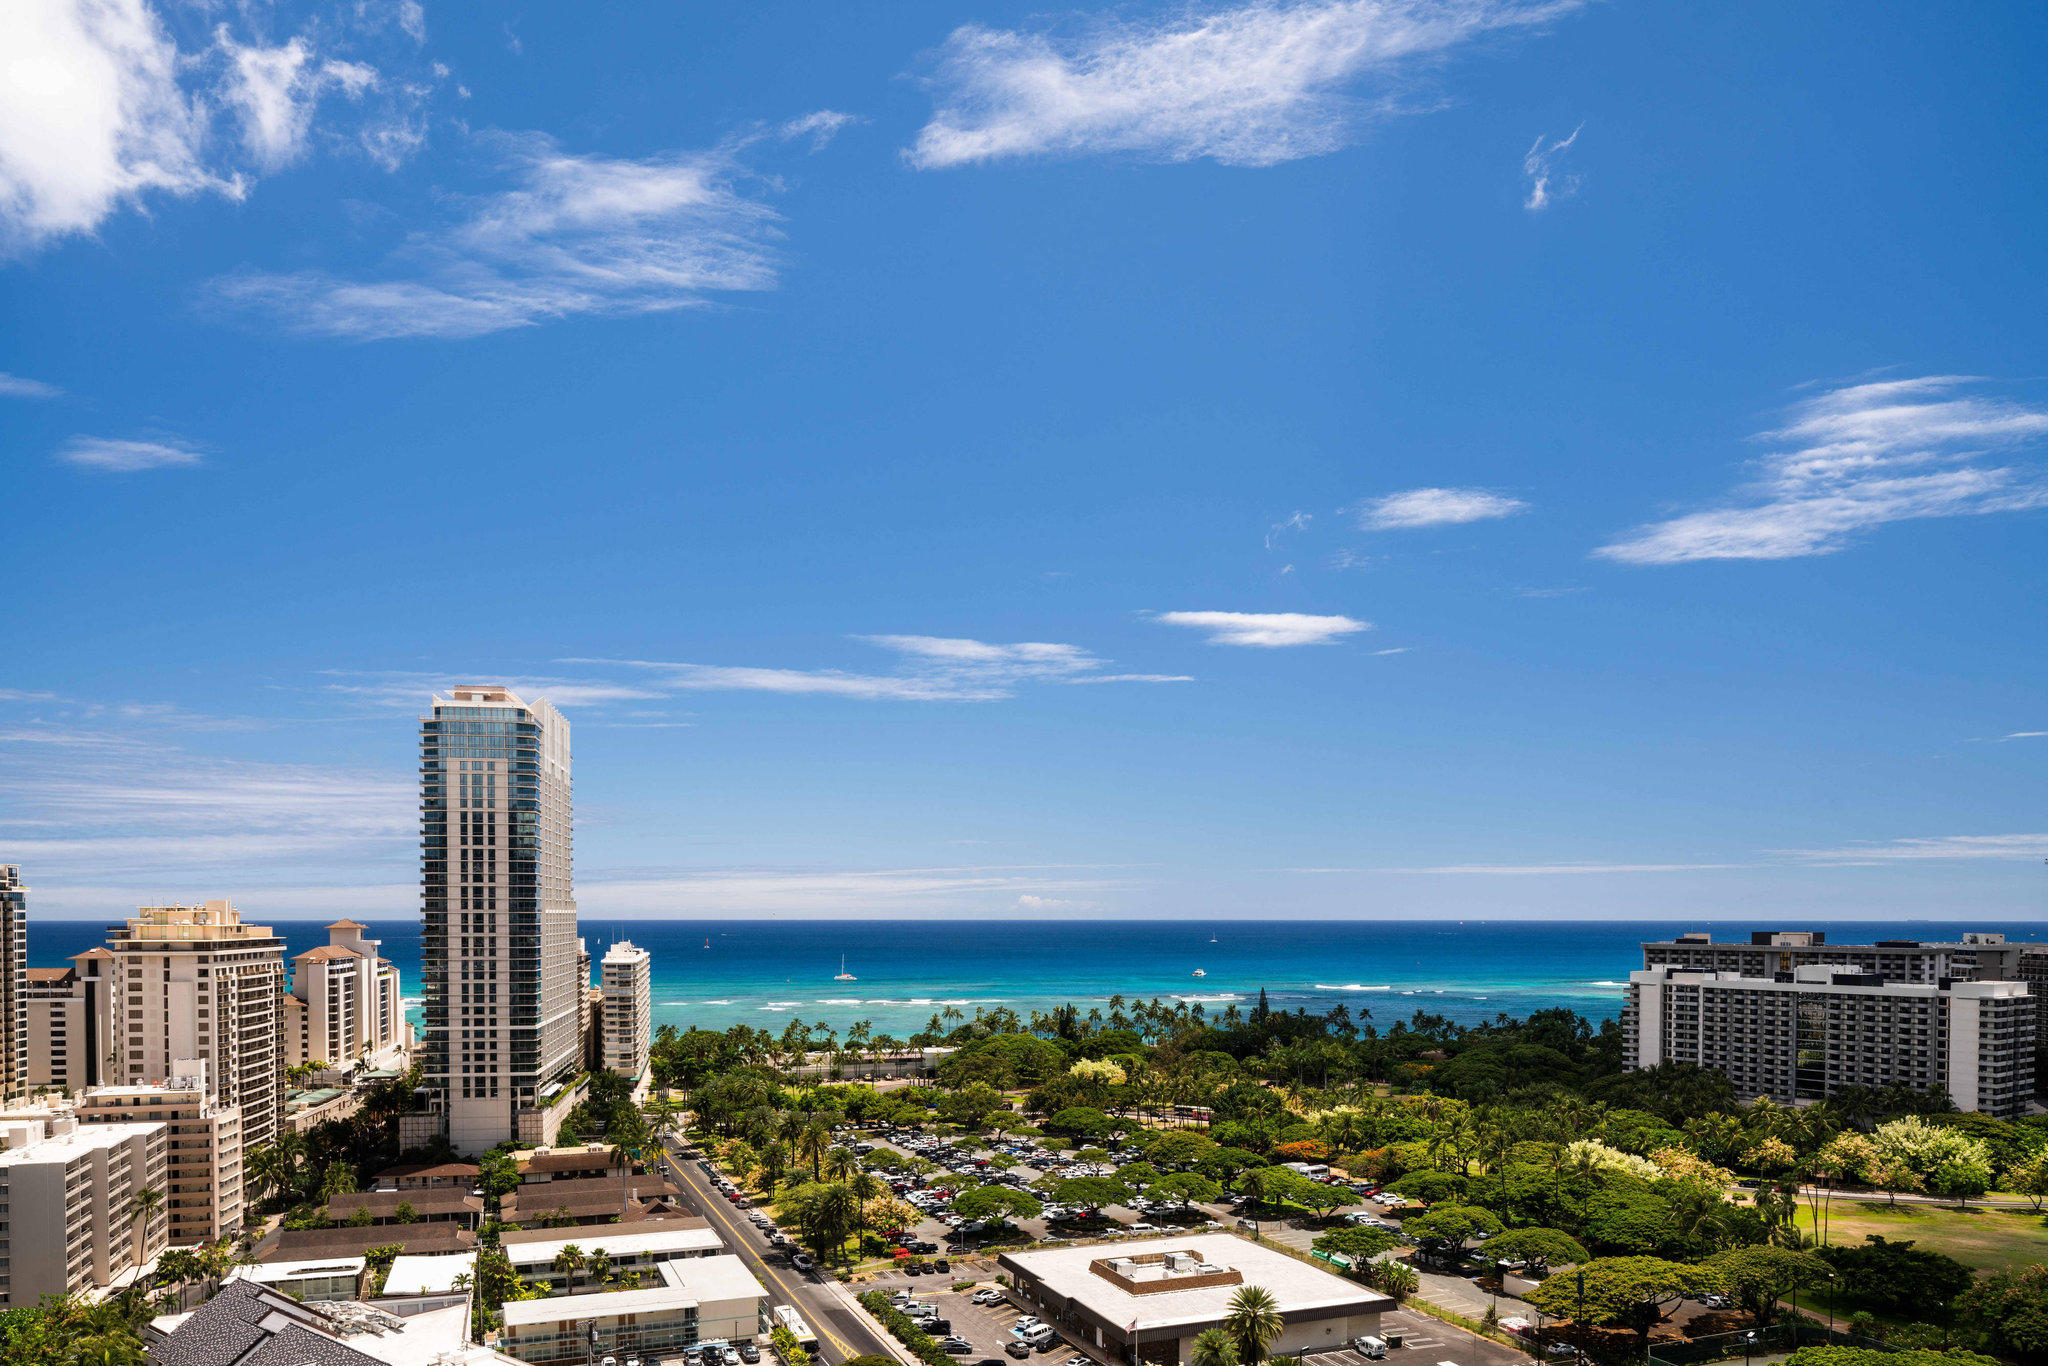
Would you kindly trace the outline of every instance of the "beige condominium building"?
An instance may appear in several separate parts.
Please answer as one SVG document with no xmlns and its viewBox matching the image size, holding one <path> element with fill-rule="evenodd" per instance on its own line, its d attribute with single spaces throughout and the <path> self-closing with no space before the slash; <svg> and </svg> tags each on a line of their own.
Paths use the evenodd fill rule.
<svg viewBox="0 0 2048 1366">
<path fill-rule="evenodd" d="M 162 1204 L 146 1209 L 135 1200 L 139 1191 L 165 1189 L 168 1131 L 161 1123 L 81 1124 L 74 1118 L 0 1123 L 0 1210 L 0 1308 L 34 1307 L 44 1295 L 65 1295 L 112 1284 L 134 1272 L 165 1248 L 169 1218 Z"/>
<path fill-rule="evenodd" d="M 177 1247 L 213 1241 L 239 1233 L 243 1223 L 244 1197 L 243 1152 L 240 1109 L 215 1099 L 208 1087 L 204 1060 L 191 1059 L 174 1061 L 172 1077 L 161 1083 L 97 1087 L 88 1091 L 75 1107 L 76 1118 L 87 1124 L 162 1123 L 168 1134 L 164 1195 L 169 1217 L 169 1242 Z"/>
<path fill-rule="evenodd" d="M 215 1097 L 240 1109 L 242 1140 L 247 1148 L 272 1142 L 282 1121 L 285 1078 L 282 1015 L 284 941 L 268 927 L 245 924 L 229 901 L 215 900 L 200 905 L 147 907 L 111 932 L 108 947 L 113 957 L 116 1062 L 108 1081 L 123 1085 L 158 1083 L 174 1077 L 179 1060 L 202 1059 Z"/>
<path fill-rule="evenodd" d="M 603 999 L 603 1066 L 615 1073 L 636 1080 L 646 1072 L 649 1060 L 651 1025 L 651 954 L 625 940 L 610 946 L 600 964 Z"/>
<path fill-rule="evenodd" d="M 319 1061 L 339 1068 L 363 1060 L 379 1065 L 394 1060 L 403 1043 L 403 1014 L 397 966 L 380 956 L 380 941 L 365 938 L 366 925 L 346 919 L 327 926 L 330 942 L 294 956 L 291 988 L 283 1000 L 285 1060 L 287 1067 Z"/>
<path fill-rule="evenodd" d="M 528 703 L 505 688 L 476 686 L 435 697 L 420 726 L 420 782 L 422 823 L 422 1010 L 425 1026 L 419 1057 L 429 1110 L 458 1153 L 477 1154 L 507 1140 L 549 1145 L 580 1093 L 579 1013 L 582 1005 L 572 868 L 570 724 L 544 699 Z"/>
<path fill-rule="evenodd" d="M 74 955 L 68 968 L 28 969 L 27 1014 L 29 1088 L 56 1088 L 72 1093 L 107 1081 L 113 1062 L 112 954 L 102 946 Z"/>
<path fill-rule="evenodd" d="M 27 1024 L 27 888 L 22 884 L 18 865 L 0 863 L 0 1100 L 10 1099 L 26 1092 L 30 1084 Z"/>
</svg>

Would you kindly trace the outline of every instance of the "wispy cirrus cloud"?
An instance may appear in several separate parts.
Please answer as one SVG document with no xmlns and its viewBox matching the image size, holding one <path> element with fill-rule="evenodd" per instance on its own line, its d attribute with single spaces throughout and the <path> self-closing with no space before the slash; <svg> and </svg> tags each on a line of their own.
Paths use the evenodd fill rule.
<svg viewBox="0 0 2048 1366">
<path fill-rule="evenodd" d="M 1661 565 L 1720 559 L 1773 560 L 1835 553 L 1849 545 L 1857 533 L 1901 521 L 2021 511 L 2048 506 L 2048 484 L 2038 469 L 1988 463 L 1989 452 L 2033 447 L 2048 439 L 2048 409 L 1971 391 L 1985 383 L 1972 376 L 1940 375 L 1852 384 L 1824 391 L 1793 406 L 1789 423 L 1756 438 L 1778 448 L 1758 462 L 1758 478 L 1737 490 L 1724 506 L 1651 523 L 1593 552 L 1624 564 Z"/>
<path fill-rule="evenodd" d="M 76 436 L 59 447 L 55 457 L 62 462 L 82 468 L 115 473 L 128 473 L 161 468 L 193 466 L 201 463 L 203 456 L 197 447 L 176 439 L 140 440 Z"/>
<path fill-rule="evenodd" d="M 92 232 L 122 208 L 145 208 L 158 196 L 246 198 L 258 176 L 295 161 L 305 152 L 322 97 L 339 92 L 353 107 L 349 115 L 365 151 L 373 148 L 371 131 L 397 118 L 414 120 L 439 77 L 407 47 L 397 52 L 377 37 L 383 25 L 368 6 L 335 5 L 307 20 L 304 32 L 280 43 L 266 33 L 279 19 L 268 7 L 223 7 L 224 18 L 205 39 L 183 47 L 163 8 L 149 0 L 43 0 L 6 7 L 7 63 L 15 78 L 0 80 L 0 249 L 26 250 L 64 236 Z M 351 140 L 337 128 L 337 146 Z"/>
<path fill-rule="evenodd" d="M 1463 524 L 1507 517 L 1526 510 L 1527 504 L 1513 497 L 1478 488 L 1425 487 L 1390 494 L 1367 500 L 1358 507 L 1360 529 L 1381 531 Z"/>
<path fill-rule="evenodd" d="M 39 399 L 51 399 L 61 397 L 64 392 L 60 387 L 40 380 L 0 372 L 0 397 Z"/>
<path fill-rule="evenodd" d="M 1078 645 L 1045 642 L 995 643 L 963 638 L 895 634 L 854 637 L 898 655 L 898 668 L 890 673 L 636 660 L 571 659 L 558 663 L 623 665 L 642 672 L 657 687 L 671 692 L 752 691 L 797 696 L 829 696 L 868 701 L 988 702 L 1009 699 L 1025 686 L 1035 684 L 1158 683 L 1192 681 L 1186 675 L 1103 673 L 1104 660 Z"/>
<path fill-rule="evenodd" d="M 2048 857 L 2048 833 L 2028 834 L 1966 835 L 1903 838 L 1883 841 L 1860 841 L 1833 848 L 1784 850 L 1777 852 L 1801 862 L 1829 866 L 1850 866 L 1933 861 L 1988 860 L 2037 862 Z"/>
<path fill-rule="evenodd" d="M 1539 135 L 1523 158 L 1523 170 L 1531 184 L 1523 206 L 1531 212 L 1540 212 L 1556 201 L 1574 195 L 1580 187 L 1581 179 L 1578 175 L 1562 173 L 1557 168 L 1558 161 L 1574 144 L 1583 128 L 1583 123 L 1562 140 L 1548 140 L 1545 135 Z"/>
<path fill-rule="evenodd" d="M 1250 613 L 1226 611 L 1172 611 L 1155 613 L 1151 619 L 1166 624 L 1206 631 L 1208 644 L 1263 648 L 1281 648 L 1334 643 L 1347 636 L 1372 629 L 1370 623 L 1341 615 L 1319 615 L 1296 613 Z"/>
<path fill-rule="evenodd" d="M 780 217 L 761 197 L 766 186 L 747 169 L 741 154 L 757 137 L 740 138 L 704 151 L 677 151 L 636 158 L 572 152 L 545 135 L 493 133 L 479 137 L 500 187 L 466 200 L 457 219 L 413 232 L 376 273 L 360 277 L 321 271 L 249 271 L 213 280 L 206 293 L 215 304 L 260 316 L 290 331 L 362 341 L 409 337 L 466 338 L 583 315 L 640 314 L 703 306 L 718 294 L 772 289 L 777 282 Z M 831 130 L 821 125 L 802 130 L 814 138 Z"/>
<path fill-rule="evenodd" d="M 1224 164 L 1259 166 L 1328 153 L 1351 143 L 1371 118 L 1397 112 L 1399 98 L 1427 64 L 1490 34 L 1534 27 L 1579 7 L 1578 0 L 1259 0 L 1255 3 L 1203 6 L 1149 18 L 1086 17 L 1059 28 L 1003 30 L 971 24 L 955 29 L 936 56 L 933 114 L 905 155 L 914 167 L 936 169 L 1018 157 L 1126 153 L 1167 162 L 1209 157 Z"/>
</svg>

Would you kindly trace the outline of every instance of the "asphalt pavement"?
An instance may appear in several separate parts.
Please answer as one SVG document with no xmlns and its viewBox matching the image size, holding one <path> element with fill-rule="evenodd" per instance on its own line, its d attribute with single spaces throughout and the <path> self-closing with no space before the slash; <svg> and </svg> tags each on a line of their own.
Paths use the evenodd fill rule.
<svg viewBox="0 0 2048 1366">
<path fill-rule="evenodd" d="M 860 1311 L 839 1298 L 837 1282 L 825 1283 L 797 1270 L 788 1263 L 787 1255 L 770 1247 L 765 1236 L 713 1188 L 694 1160 L 671 1151 L 664 1158 L 669 1178 L 683 1191 L 686 1201 L 715 1228 L 731 1250 L 769 1290 L 772 1303 L 791 1303 L 818 1337 L 819 1359 L 829 1366 L 867 1353 L 893 1358 L 891 1347 Z"/>
</svg>

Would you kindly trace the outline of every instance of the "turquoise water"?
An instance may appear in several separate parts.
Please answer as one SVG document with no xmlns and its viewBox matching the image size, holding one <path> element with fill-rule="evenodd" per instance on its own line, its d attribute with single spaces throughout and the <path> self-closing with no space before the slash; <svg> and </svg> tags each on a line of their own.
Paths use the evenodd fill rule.
<svg viewBox="0 0 2048 1366">
<path fill-rule="evenodd" d="M 1201 1001 L 1211 1011 L 1250 1004 L 1263 987 L 1276 1008 L 1324 1011 L 1340 1001 L 1383 1026 L 1421 1009 L 1467 1023 L 1562 1005 L 1597 1021 L 1619 1013 L 1621 983 L 1641 963 L 1640 942 L 1694 929 L 1745 940 L 1752 929 L 1808 927 L 1764 922 L 1220 922 L 642 921 L 611 925 L 586 918 L 583 931 L 595 960 L 618 929 L 653 955 L 654 1022 L 719 1029 L 738 1023 L 780 1032 L 793 1017 L 839 1029 L 862 1019 L 900 1037 L 918 1030 L 935 1011 L 1005 1006 L 1024 1016 L 1071 1000 L 1085 1011 L 1115 996 Z M 1824 926 L 1833 942 L 1867 942 L 1874 938 L 1950 939 L 1963 929 L 2004 931 L 2011 939 L 2041 939 L 2039 923 L 1831 922 Z M 30 964 L 51 967 L 104 939 L 97 923 L 44 921 L 31 923 Z M 408 1000 L 418 992 L 419 923 L 410 920 L 369 926 L 401 971 Z M 327 942 L 320 922 L 275 922 L 293 953 Z M 842 953 L 853 982 L 835 982 Z"/>
</svg>

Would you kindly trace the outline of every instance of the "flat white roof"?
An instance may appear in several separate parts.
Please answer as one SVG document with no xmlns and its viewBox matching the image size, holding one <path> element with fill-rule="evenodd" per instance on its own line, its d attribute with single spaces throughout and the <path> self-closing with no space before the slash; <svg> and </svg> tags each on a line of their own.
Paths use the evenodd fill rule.
<svg viewBox="0 0 2048 1366">
<path fill-rule="evenodd" d="M 168 1133 L 167 1125 L 160 1121 L 82 1124 L 68 1133 L 48 1134 L 36 1142 L 0 1153 L 0 1165 L 30 1165 L 53 1162 L 67 1162 L 88 1151 L 109 1148 L 141 1135 L 152 1133 Z"/>
<path fill-rule="evenodd" d="M 665 1286 L 649 1289 L 547 1297 L 539 1299 L 505 1302 L 502 1308 L 504 1328 L 562 1321 L 585 1322 L 616 1317 L 623 1314 L 674 1311 L 697 1307 L 699 1302 L 696 1296 L 686 1291 Z"/>
<path fill-rule="evenodd" d="M 409 1295 L 450 1293 L 455 1289 L 453 1282 L 457 1276 L 467 1274 L 475 1277 L 476 1253 L 444 1255 L 401 1254 L 395 1258 L 386 1277 L 382 1293 L 386 1297 Z"/>
<path fill-rule="evenodd" d="M 601 1249 L 615 1259 L 659 1252 L 687 1252 L 722 1249 L 723 1243 L 716 1231 L 708 1226 L 699 1228 L 671 1228 L 648 1232 L 625 1232 L 592 1236 L 570 1236 L 555 1240 L 508 1244 L 504 1250 L 515 1267 L 550 1263 L 562 1248 L 574 1244 L 587 1254 Z M 620 1226 L 630 1231 L 635 1225 Z"/>
<path fill-rule="evenodd" d="M 725 1255 L 669 1261 L 659 1264 L 659 1272 L 666 1286 L 684 1290 L 703 1302 L 722 1302 L 766 1298 L 767 1292 L 738 1256 Z"/>
<path fill-rule="evenodd" d="M 1051 1292 L 1081 1304 L 1108 1321 L 1121 1326 L 1135 1322 L 1140 1329 L 1213 1322 L 1228 1316 L 1230 1299 L 1245 1285 L 1258 1285 L 1272 1293 L 1283 1316 L 1338 1307 L 1370 1313 L 1392 1307 L 1392 1300 L 1356 1283 L 1229 1233 L 1206 1233 L 1006 1254 L 1003 1259 L 1024 1270 Z M 1243 1283 L 1133 1295 L 1090 1270 L 1089 1263 L 1101 1259 L 1168 1253 L 1193 1252 L 1201 1261 L 1241 1272 Z"/>
<path fill-rule="evenodd" d="M 236 1266 L 231 1273 L 231 1278 L 243 1278 L 267 1284 L 316 1276 L 358 1276 L 368 1265 L 365 1257 L 336 1256 L 295 1262 L 278 1262 Z"/>
</svg>

